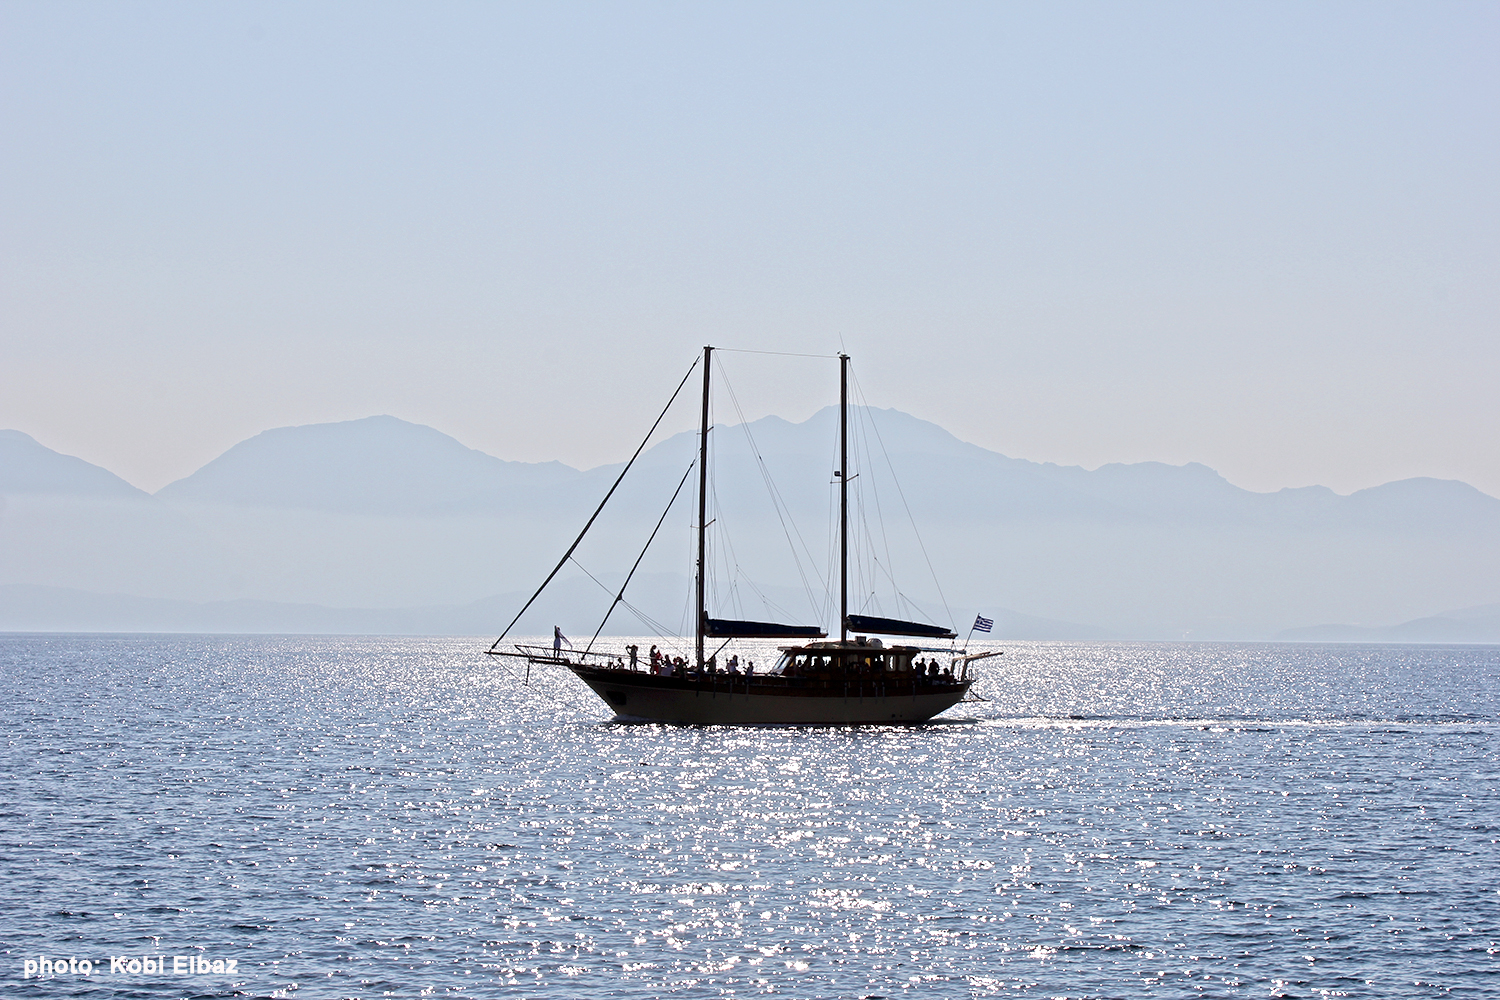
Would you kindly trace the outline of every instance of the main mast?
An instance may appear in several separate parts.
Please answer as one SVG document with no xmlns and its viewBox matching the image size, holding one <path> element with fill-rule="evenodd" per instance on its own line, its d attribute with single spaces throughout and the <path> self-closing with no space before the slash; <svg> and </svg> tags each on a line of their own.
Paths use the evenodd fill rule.
<svg viewBox="0 0 1500 1000">
<path fill-rule="evenodd" d="M 705 556 L 707 496 L 707 474 L 710 394 L 711 346 L 704 346 L 703 388 L 700 437 L 697 539 L 696 592 L 697 609 L 695 638 L 696 664 L 699 670 L 705 667 L 704 644 L 707 617 L 705 587 Z"/>
<path fill-rule="evenodd" d="M 848 573 L 848 515 L 847 492 L 848 483 L 847 378 L 848 356 L 840 353 L 840 536 L 840 642 L 847 641 L 848 635 L 847 579 Z"/>
</svg>

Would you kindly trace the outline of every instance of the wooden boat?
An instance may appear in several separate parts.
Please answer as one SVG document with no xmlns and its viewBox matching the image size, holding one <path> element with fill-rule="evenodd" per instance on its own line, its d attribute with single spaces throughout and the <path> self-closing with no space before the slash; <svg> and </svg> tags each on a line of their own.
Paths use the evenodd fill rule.
<svg viewBox="0 0 1500 1000">
<path fill-rule="evenodd" d="M 697 612 L 693 659 L 679 666 L 638 661 L 633 651 L 628 662 L 616 655 L 517 644 L 513 653 L 498 650 L 504 634 L 487 651 L 493 655 L 522 657 L 530 664 L 566 667 L 592 689 L 621 720 L 698 725 L 828 725 L 914 723 L 929 720 L 964 699 L 972 683 L 969 663 L 998 653 L 966 655 L 956 649 L 906 644 L 885 644 L 878 636 L 954 641 L 956 633 L 942 626 L 848 613 L 848 603 L 848 368 L 849 356 L 840 354 L 839 550 L 840 570 L 839 638 L 831 641 L 819 627 L 715 618 L 709 614 L 705 594 L 710 376 L 713 347 L 704 347 L 702 420 L 699 438 L 695 592 Z M 773 669 L 752 673 L 718 665 L 715 654 L 705 654 L 707 640 L 784 639 L 804 641 L 780 647 L 781 657 Z M 940 665 L 937 654 L 947 654 L 949 662 Z"/>
</svg>

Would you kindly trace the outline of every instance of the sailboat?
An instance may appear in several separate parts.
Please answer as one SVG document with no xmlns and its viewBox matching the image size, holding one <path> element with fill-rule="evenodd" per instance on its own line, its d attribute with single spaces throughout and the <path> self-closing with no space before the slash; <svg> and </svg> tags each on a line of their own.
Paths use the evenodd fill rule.
<svg viewBox="0 0 1500 1000">
<path fill-rule="evenodd" d="M 697 725 L 829 725 L 906 724 L 926 721 L 964 700 L 973 681 L 969 663 L 998 653 L 967 655 L 953 649 L 919 645 L 920 641 L 955 640 L 956 632 L 938 625 L 849 613 L 849 476 L 848 377 L 849 356 L 840 353 L 839 460 L 839 638 L 815 626 L 711 617 L 705 600 L 710 378 L 713 347 L 704 347 L 702 417 L 699 439 L 696 537 L 695 630 L 692 661 L 640 661 L 632 647 L 629 658 L 564 650 L 557 641 L 551 648 L 516 644 L 514 652 L 499 650 L 504 634 L 486 651 L 492 655 L 521 657 L 532 664 L 562 666 L 572 671 L 610 707 L 618 720 Z M 762 672 L 741 671 L 733 658 L 721 669 L 714 653 L 705 652 L 710 639 L 800 640 L 779 648 L 781 656 L 774 668 Z M 582 533 L 557 568 L 561 568 L 582 539 Z M 880 635 L 914 641 L 887 644 Z M 950 656 L 946 665 L 939 662 L 939 653 Z"/>
</svg>

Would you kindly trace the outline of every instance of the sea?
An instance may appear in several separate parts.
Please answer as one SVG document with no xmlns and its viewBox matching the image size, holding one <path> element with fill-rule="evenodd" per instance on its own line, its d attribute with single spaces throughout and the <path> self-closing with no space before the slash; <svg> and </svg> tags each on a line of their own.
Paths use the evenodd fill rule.
<svg viewBox="0 0 1500 1000">
<path fill-rule="evenodd" d="M 744 997 L 1500 997 L 1500 647 L 1324 644 L 995 642 L 1005 654 L 980 664 L 976 696 L 929 724 L 908 727 L 734 728 L 624 724 L 568 673 L 484 657 L 490 638 L 6 634 L 0 640 L 5 712 L 0 717 L 0 997 Z"/>
</svg>

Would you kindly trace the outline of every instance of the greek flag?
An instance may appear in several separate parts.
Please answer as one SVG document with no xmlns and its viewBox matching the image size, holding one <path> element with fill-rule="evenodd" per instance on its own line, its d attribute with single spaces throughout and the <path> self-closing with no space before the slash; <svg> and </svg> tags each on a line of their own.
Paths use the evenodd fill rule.
<svg viewBox="0 0 1500 1000">
<path fill-rule="evenodd" d="M 994 623 L 993 620 L 977 615 L 973 627 L 975 631 L 989 633 Z"/>
</svg>

